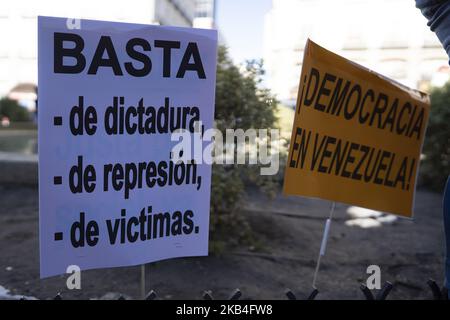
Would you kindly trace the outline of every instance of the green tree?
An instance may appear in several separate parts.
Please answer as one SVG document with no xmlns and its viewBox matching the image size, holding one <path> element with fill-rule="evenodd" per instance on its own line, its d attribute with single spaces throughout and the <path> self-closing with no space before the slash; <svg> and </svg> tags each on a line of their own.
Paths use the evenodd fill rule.
<svg viewBox="0 0 450 320">
<path fill-rule="evenodd" d="M 30 117 L 29 113 L 25 108 L 20 106 L 15 100 L 12 100 L 7 98 L 4 98 L 0 99 L 0 118 L 4 117 L 8 117 L 11 121 L 30 121 Z"/>
<path fill-rule="evenodd" d="M 444 187 L 447 177 L 450 173 L 450 81 L 446 85 L 441 88 L 436 88 L 431 91 L 431 109 L 429 121 L 422 153 L 426 156 L 421 163 L 420 174 L 422 184 L 436 191 L 442 191 Z"/>
<path fill-rule="evenodd" d="M 225 129 L 274 128 L 276 121 L 275 110 L 277 102 L 268 90 L 260 88 L 261 78 L 264 73 L 261 62 L 255 61 L 249 61 L 245 69 L 241 70 L 232 63 L 224 47 L 219 47 L 218 58 L 216 89 L 215 121 L 216 127 L 225 135 Z M 246 188 L 251 185 L 264 190 L 272 190 L 276 184 L 273 177 L 259 175 L 259 165 L 213 165 L 211 203 L 211 236 L 214 244 L 221 243 L 236 244 L 250 239 L 251 233 L 247 222 L 242 214 L 237 211 Z"/>
</svg>

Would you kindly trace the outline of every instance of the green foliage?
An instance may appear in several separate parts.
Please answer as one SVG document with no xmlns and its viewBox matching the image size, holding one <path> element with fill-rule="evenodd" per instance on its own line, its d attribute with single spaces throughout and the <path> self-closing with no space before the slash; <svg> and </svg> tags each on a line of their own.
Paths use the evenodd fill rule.
<svg viewBox="0 0 450 320">
<path fill-rule="evenodd" d="M 442 191 L 444 187 L 447 177 L 450 173 L 450 82 L 443 87 L 433 89 L 431 93 L 431 112 L 424 144 L 422 151 L 426 158 L 421 162 L 420 173 L 421 183 L 425 186 L 437 191 Z"/>
<path fill-rule="evenodd" d="M 16 101 L 7 98 L 3 98 L 1 99 L 0 100 L 0 118 L 4 117 L 8 117 L 10 121 L 14 122 L 17 121 L 30 121 L 30 116 L 28 111 L 24 108 L 19 105 Z"/>
<path fill-rule="evenodd" d="M 264 73 L 261 62 L 253 61 L 248 61 L 245 71 L 241 73 L 237 66 L 233 65 L 224 47 L 219 47 L 218 60 L 216 87 L 216 107 L 215 111 L 217 128 L 222 131 L 229 129 L 240 128 L 244 130 L 251 128 L 272 128 L 276 120 L 275 113 L 276 101 L 267 89 L 261 89 L 257 86 L 262 82 L 261 77 Z"/>
<path fill-rule="evenodd" d="M 255 61 L 248 62 L 247 67 L 243 71 L 233 64 L 228 56 L 225 47 L 220 47 L 218 55 L 215 116 L 216 126 L 225 136 L 225 129 L 274 128 L 276 120 L 275 112 L 276 102 L 268 90 L 259 88 L 263 74 L 262 63 Z M 276 178 L 259 174 L 260 165 L 218 165 L 213 165 L 211 200 L 211 225 L 212 249 L 222 248 L 226 245 L 234 245 L 245 242 L 252 242 L 251 230 L 244 216 L 237 210 L 245 193 L 246 188 L 252 186 L 263 190 L 272 193 L 277 184 Z"/>
</svg>

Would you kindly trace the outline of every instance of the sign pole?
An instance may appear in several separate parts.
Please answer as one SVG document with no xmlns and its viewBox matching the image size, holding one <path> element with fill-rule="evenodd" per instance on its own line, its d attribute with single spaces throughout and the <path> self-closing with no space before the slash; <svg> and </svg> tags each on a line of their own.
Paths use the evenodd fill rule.
<svg viewBox="0 0 450 320">
<path fill-rule="evenodd" d="M 145 300 L 146 291 L 145 286 L 145 264 L 142 264 L 141 267 L 141 282 L 140 280 L 141 288 L 141 299 L 144 300 Z"/>
<path fill-rule="evenodd" d="M 323 234 L 321 245 L 319 253 L 315 270 L 313 280 L 312 287 L 317 290 L 316 286 L 316 282 L 320 266 L 322 256 L 326 255 L 325 254 L 328 237 L 329 232 L 333 215 L 335 208 L 335 202 L 332 202 L 330 211 L 329 216 L 329 217 L 326 221 Z"/>
</svg>

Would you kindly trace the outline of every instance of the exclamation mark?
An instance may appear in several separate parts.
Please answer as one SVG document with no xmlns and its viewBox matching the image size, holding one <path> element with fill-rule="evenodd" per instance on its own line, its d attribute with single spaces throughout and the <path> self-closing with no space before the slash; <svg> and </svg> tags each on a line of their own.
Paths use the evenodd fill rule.
<svg viewBox="0 0 450 320">
<path fill-rule="evenodd" d="M 305 75 L 303 81 L 301 92 L 299 99 L 297 103 L 298 108 L 297 113 L 301 112 L 300 111 L 300 106 L 302 105 L 304 90 L 305 92 L 305 88 L 307 77 L 307 75 Z"/>
<path fill-rule="evenodd" d="M 410 169 L 408 182 L 407 189 L 408 191 L 411 183 L 412 176 L 414 169 L 415 162 L 415 158 L 412 158 Z"/>
</svg>

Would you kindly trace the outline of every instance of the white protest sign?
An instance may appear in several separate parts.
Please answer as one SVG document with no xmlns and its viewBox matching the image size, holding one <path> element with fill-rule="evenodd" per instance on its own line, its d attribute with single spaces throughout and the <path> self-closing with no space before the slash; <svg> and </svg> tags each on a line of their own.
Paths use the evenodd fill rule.
<svg viewBox="0 0 450 320">
<path fill-rule="evenodd" d="M 208 247 L 211 165 L 193 161 L 177 162 L 171 161 L 171 150 L 179 142 L 171 140 L 171 133 L 178 129 L 188 130 L 193 137 L 199 120 L 205 131 L 213 127 L 217 41 L 217 31 L 211 30 L 80 20 L 79 28 L 68 28 L 67 18 L 38 17 L 39 129 L 39 193 L 41 278 L 65 273 L 68 266 L 77 265 L 83 270 L 96 268 L 134 265 L 176 257 L 207 255 Z"/>
</svg>

